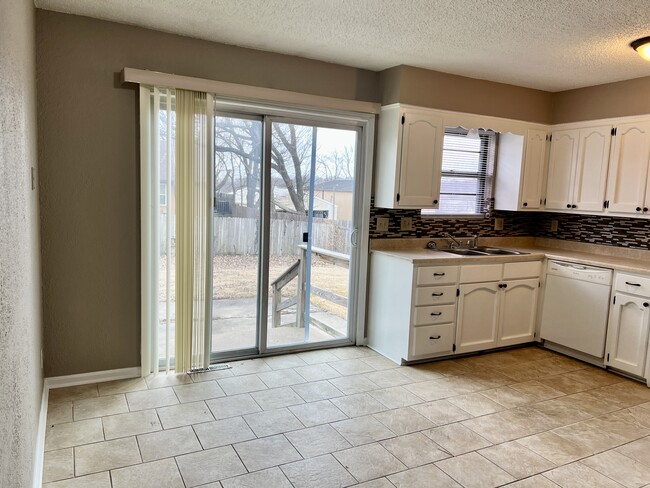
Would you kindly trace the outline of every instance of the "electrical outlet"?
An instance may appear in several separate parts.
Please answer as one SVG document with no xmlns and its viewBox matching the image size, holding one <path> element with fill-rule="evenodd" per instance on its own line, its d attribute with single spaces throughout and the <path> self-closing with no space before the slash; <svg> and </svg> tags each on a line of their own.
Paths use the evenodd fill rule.
<svg viewBox="0 0 650 488">
<path fill-rule="evenodd" d="M 402 217 L 400 220 L 400 227 L 402 231 L 406 231 L 413 230 L 413 226 L 412 219 L 411 217 Z"/>
<path fill-rule="evenodd" d="M 551 220 L 551 232 L 557 232 L 558 230 L 558 220 Z"/>
<path fill-rule="evenodd" d="M 376 220 L 376 231 L 381 232 L 386 232 L 388 231 L 389 223 L 389 219 L 386 217 L 377 217 Z"/>
<path fill-rule="evenodd" d="M 494 221 L 494 230 L 503 230 L 504 226 L 504 219 L 502 218 L 495 218 Z"/>
</svg>

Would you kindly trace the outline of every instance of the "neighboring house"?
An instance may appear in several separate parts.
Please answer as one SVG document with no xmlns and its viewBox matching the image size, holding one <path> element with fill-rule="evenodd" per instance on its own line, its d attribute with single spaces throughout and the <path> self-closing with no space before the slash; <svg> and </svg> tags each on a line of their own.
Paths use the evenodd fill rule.
<svg viewBox="0 0 650 488">
<path fill-rule="evenodd" d="M 337 220 L 351 220 L 353 212 L 353 197 L 354 181 L 350 179 L 337 179 L 328 181 L 318 182 L 315 185 L 315 197 L 331 204 L 334 213 L 327 218 Z"/>
</svg>

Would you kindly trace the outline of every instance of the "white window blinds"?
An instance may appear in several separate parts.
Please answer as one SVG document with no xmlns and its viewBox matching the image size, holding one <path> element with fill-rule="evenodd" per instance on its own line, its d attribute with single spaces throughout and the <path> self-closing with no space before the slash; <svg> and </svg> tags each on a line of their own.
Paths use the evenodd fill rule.
<svg viewBox="0 0 650 488">
<path fill-rule="evenodd" d="M 443 150 L 440 202 L 438 210 L 423 210 L 422 215 L 479 215 L 488 212 L 492 191 L 497 134 L 493 131 L 447 127 L 445 131 Z"/>
</svg>

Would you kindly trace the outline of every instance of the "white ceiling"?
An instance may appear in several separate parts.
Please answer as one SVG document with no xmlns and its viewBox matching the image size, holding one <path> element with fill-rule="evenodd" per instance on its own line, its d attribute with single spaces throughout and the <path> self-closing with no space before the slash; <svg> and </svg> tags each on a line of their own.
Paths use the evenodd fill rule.
<svg viewBox="0 0 650 488">
<path fill-rule="evenodd" d="M 650 63 L 639 57 L 629 46 L 630 41 L 650 34 L 650 2 L 644 0 L 294 0 L 35 0 L 36 7 L 114 21 L 218 42 L 294 55 L 379 71 L 397 65 L 404 64 L 461 75 L 552 91 L 557 91 L 646 76 L 650 76 Z"/>
</svg>

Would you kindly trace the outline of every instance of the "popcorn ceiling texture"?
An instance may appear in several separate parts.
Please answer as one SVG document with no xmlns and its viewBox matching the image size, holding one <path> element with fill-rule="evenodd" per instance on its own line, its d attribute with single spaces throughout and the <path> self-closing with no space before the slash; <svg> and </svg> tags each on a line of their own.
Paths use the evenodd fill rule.
<svg viewBox="0 0 650 488">
<path fill-rule="evenodd" d="M 38 215 L 38 194 L 31 189 L 30 167 L 36 167 L 35 79 L 34 44 L 34 9 L 31 0 L 0 0 L 0 240 L 0 357 L 2 361 L 0 376 L 0 487 L 25 488 L 32 486 L 33 466 L 42 390 L 42 374 L 40 366 L 41 332 L 41 320 Z"/>
<path fill-rule="evenodd" d="M 648 35 L 650 9 L 642 8 L 643 0 L 623 0 L 604 2 L 599 0 L 545 1 L 530 2 L 457 0 L 453 2 L 418 0 L 397 3 L 393 0 L 321 1 L 252 0 L 236 2 L 231 0 L 196 0 L 157 2 L 135 2 L 131 0 L 36 0 L 36 7 L 118 22 L 213 41 L 293 55 L 379 71 L 398 65 L 408 65 L 465 76 L 551 91 L 558 91 L 647 76 L 647 65 L 629 46 L 630 41 Z"/>
</svg>

